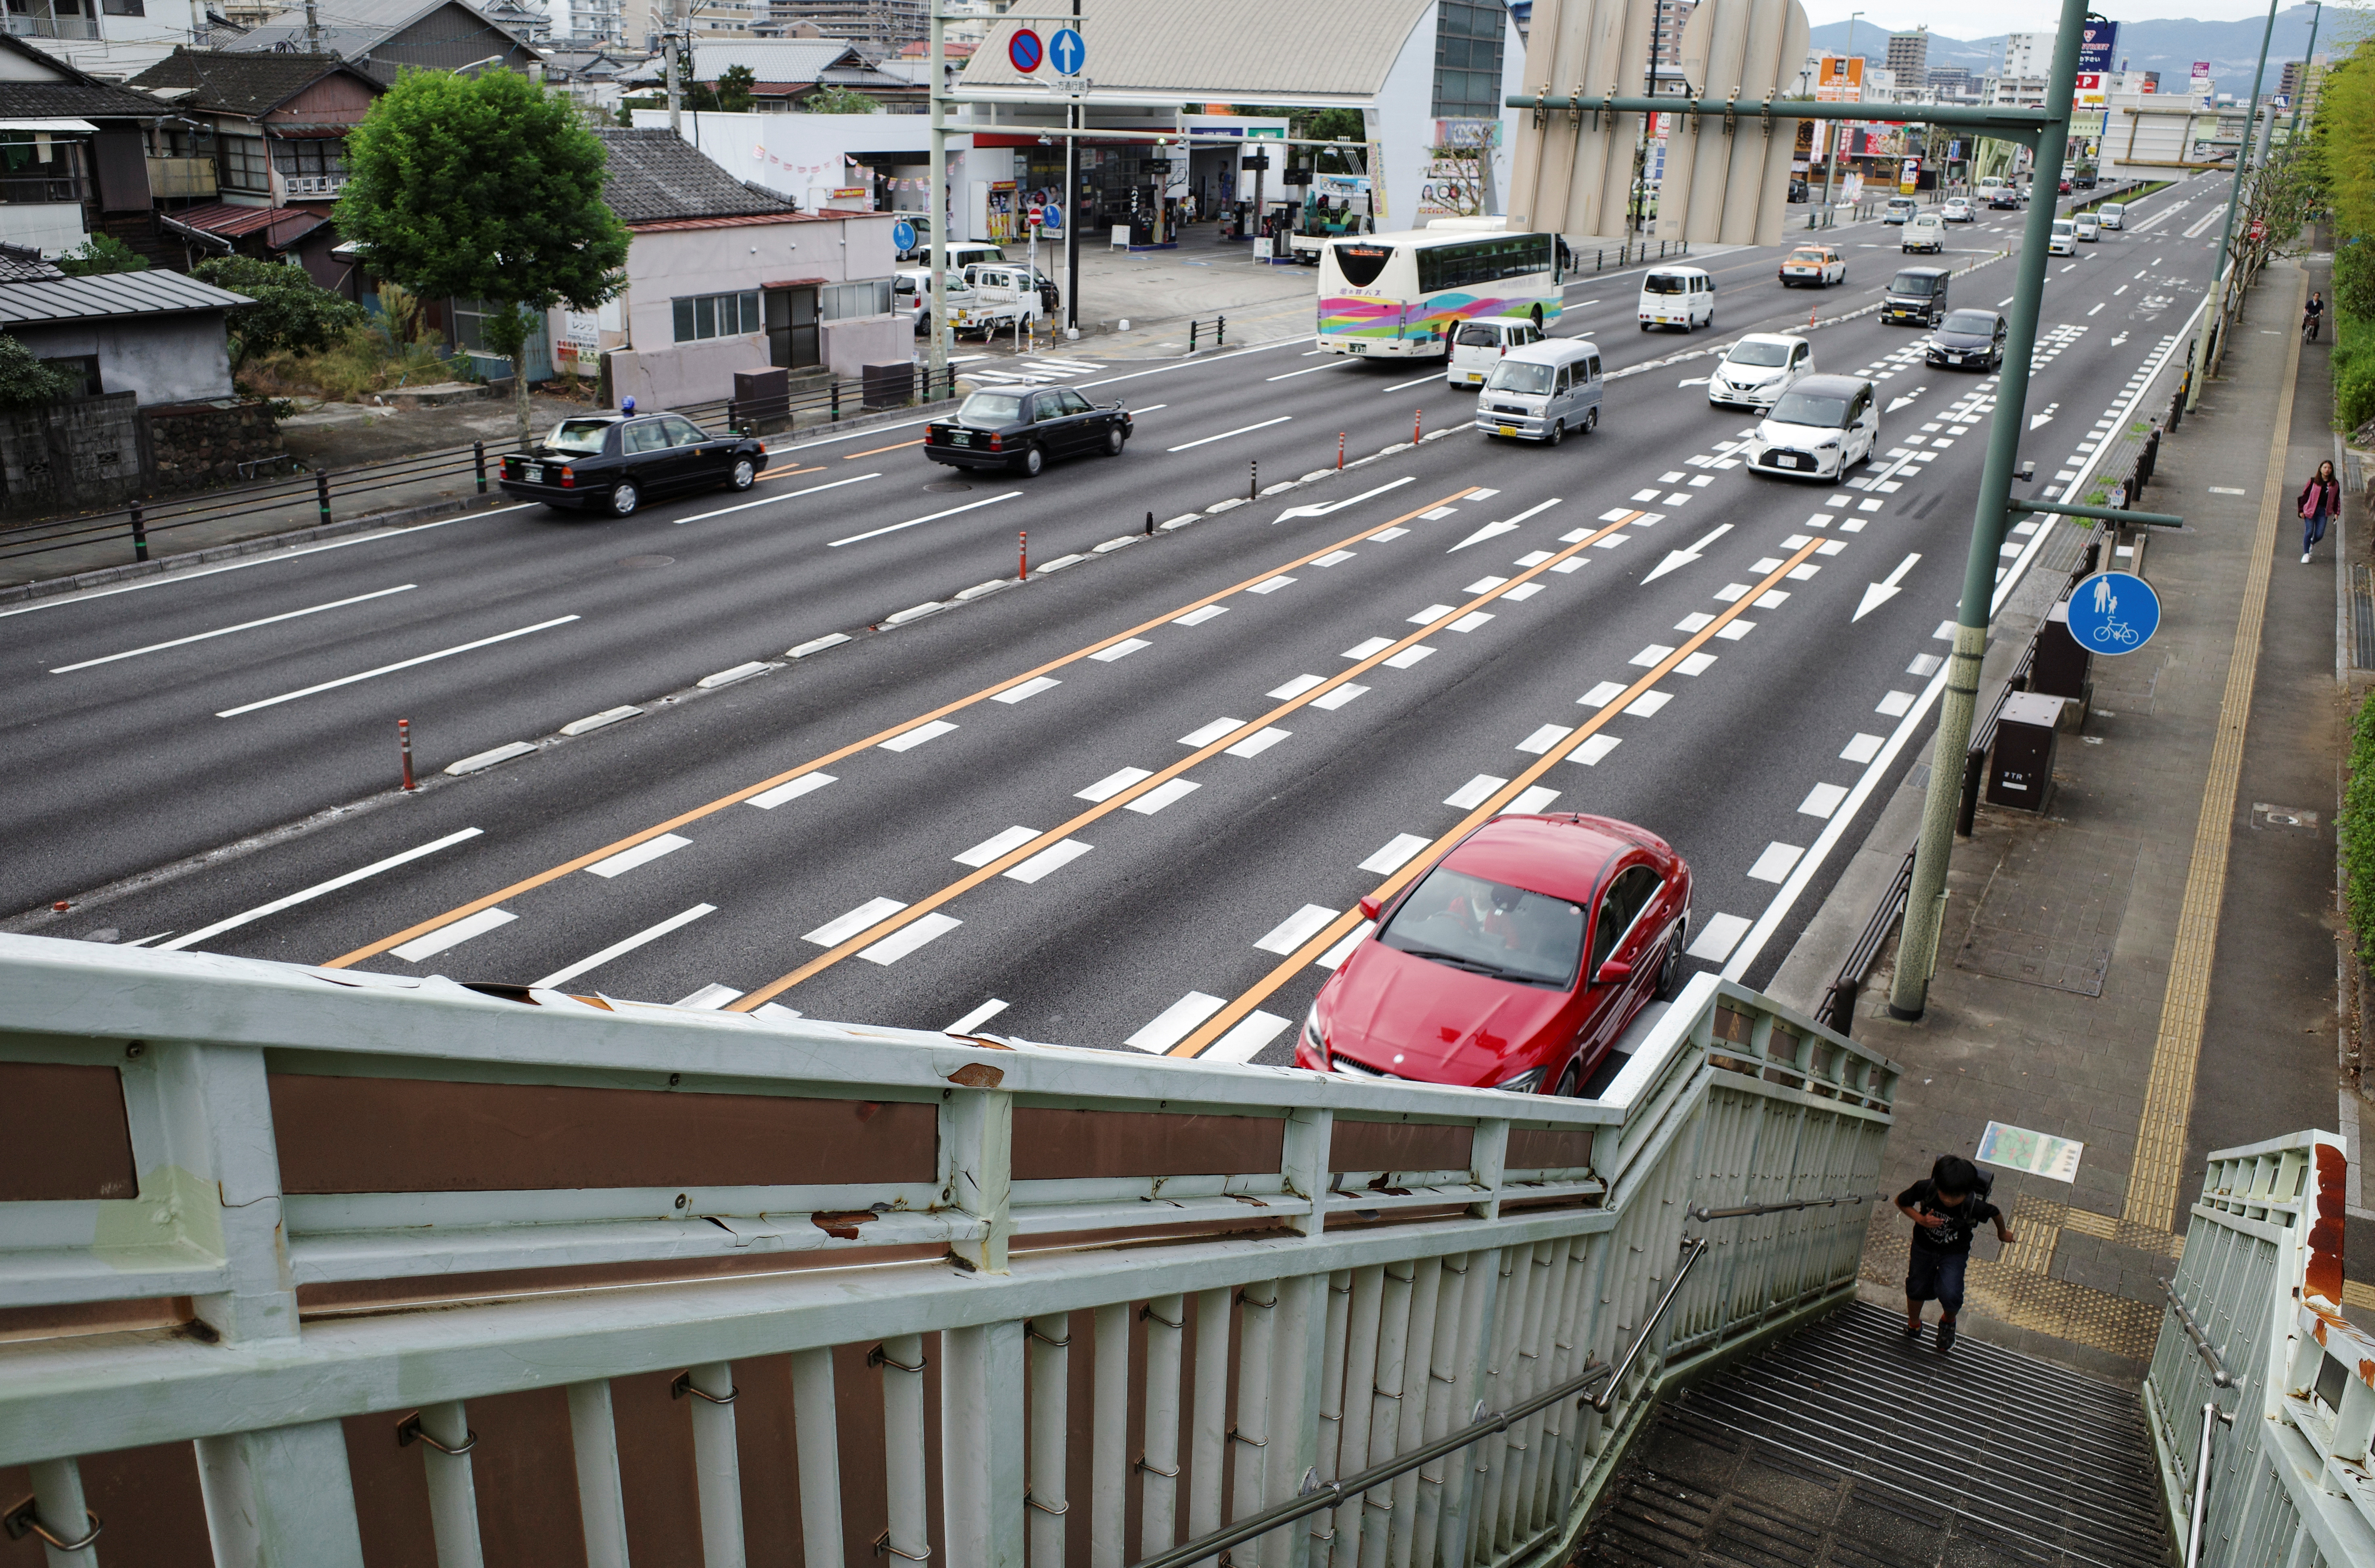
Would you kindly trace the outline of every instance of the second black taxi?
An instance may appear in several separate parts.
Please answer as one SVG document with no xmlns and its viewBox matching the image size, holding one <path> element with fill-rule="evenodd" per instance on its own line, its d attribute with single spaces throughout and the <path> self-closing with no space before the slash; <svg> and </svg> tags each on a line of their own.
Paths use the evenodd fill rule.
<svg viewBox="0 0 2375 1568">
<path fill-rule="evenodd" d="M 1071 388 L 1055 388 L 975 391 L 951 419 L 928 425 L 926 454 L 931 460 L 957 467 L 1011 469 L 1036 476 L 1049 459 L 1085 453 L 1120 455 L 1133 429 L 1131 417 L 1120 403 L 1094 404 Z"/>
<path fill-rule="evenodd" d="M 721 486 L 738 491 L 749 489 L 768 463 L 767 450 L 757 438 L 710 434 L 681 415 L 671 413 L 640 414 L 627 409 L 570 417 L 558 423 L 540 443 L 502 457 L 499 483 L 504 494 L 564 509 L 605 511 L 619 517 L 632 514 L 645 501 L 684 491 Z"/>
</svg>

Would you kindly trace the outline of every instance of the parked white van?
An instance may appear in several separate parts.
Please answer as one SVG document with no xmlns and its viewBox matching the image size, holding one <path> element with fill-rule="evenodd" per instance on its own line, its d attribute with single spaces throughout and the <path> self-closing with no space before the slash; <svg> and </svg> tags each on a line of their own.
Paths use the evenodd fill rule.
<svg viewBox="0 0 2375 1568">
<path fill-rule="evenodd" d="M 1594 343 L 1567 339 L 1550 339 L 1509 350 L 1493 368 L 1479 396 L 1474 428 L 1487 435 L 1559 443 L 1569 430 L 1588 431 L 1596 427 L 1604 382 L 1601 354 Z"/>
<path fill-rule="evenodd" d="M 1691 267 L 1660 267 L 1644 277 L 1637 310 L 1640 329 L 1646 333 L 1654 327 L 1673 326 L 1688 332 L 1702 324 L 1712 325 L 1715 305 L 1715 286 L 1707 271 Z"/>
<path fill-rule="evenodd" d="M 1448 357 L 1447 383 L 1453 386 L 1471 386 L 1483 383 L 1494 366 L 1510 350 L 1543 340 L 1543 333 L 1530 317 L 1475 319 L 1462 323 L 1454 334 Z"/>
</svg>

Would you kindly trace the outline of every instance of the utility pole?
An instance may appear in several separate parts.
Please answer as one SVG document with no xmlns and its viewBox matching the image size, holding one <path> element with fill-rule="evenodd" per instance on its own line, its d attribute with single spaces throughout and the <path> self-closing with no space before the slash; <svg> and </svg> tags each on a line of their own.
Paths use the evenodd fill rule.
<svg viewBox="0 0 2375 1568">
<path fill-rule="evenodd" d="M 2010 487 L 2026 424 L 2026 404 L 2056 205 L 2050 198 L 2031 203 L 2026 220 L 2008 336 L 1975 512 L 1962 593 L 1888 1009 L 1893 1019 L 1916 1020 L 1923 1015 L 1947 903 L 1947 874 L 1992 604 L 2000 547 L 2007 530 Z M 2038 131 L 2036 168 L 2058 171 L 2067 149 L 2077 61 L 2088 0 L 2063 0 L 2045 107 L 2053 115 Z"/>
<path fill-rule="evenodd" d="M 1833 198 L 1839 148 L 1846 137 L 1847 122 L 1831 122 L 1825 127 L 1828 149 L 1826 159 L 1824 206 L 1827 224 Z M 1863 13 L 1858 10 L 1850 14 L 1847 50 L 1843 57 L 1843 70 L 1852 73 L 1852 47 L 1855 24 Z"/>
<path fill-rule="evenodd" d="M 1083 220 L 1078 152 L 1083 117 L 1077 96 L 1067 106 L 1067 128 L 1076 133 L 1065 138 L 1065 177 L 1062 207 L 1064 214 L 1065 277 L 1063 309 L 1068 339 L 1077 337 L 1080 283 L 1081 230 Z M 1076 29 L 1081 12 L 1081 0 L 1072 0 L 1071 9 Z"/>
<path fill-rule="evenodd" d="M 670 132 L 680 136 L 680 110 L 679 50 L 689 29 L 685 0 L 670 0 L 670 24 L 663 37 L 665 54 L 665 74 Z"/>
<path fill-rule="evenodd" d="M 323 53 L 322 41 L 316 0 L 305 0 L 304 9 L 307 43 L 307 53 L 317 55 Z"/>
<path fill-rule="evenodd" d="M 2253 142 L 2262 86 L 2279 0 L 2271 0 L 2242 137 L 2237 155 L 2235 171 L 2218 247 L 2215 253 L 2210 287 L 2214 292 L 2213 308 L 2204 310 L 2187 403 L 2188 410 L 2197 407 L 2207 378 L 2209 348 L 2222 336 L 2226 322 L 2231 263 L 2230 247 Z"/>
<path fill-rule="evenodd" d="M 946 20 L 941 10 L 941 0 L 934 0 L 931 13 L 928 77 L 929 129 L 928 200 L 929 243 L 928 253 L 930 282 L 929 340 L 925 395 L 928 401 L 936 383 L 945 383 L 950 357 L 946 279 L 949 203 L 945 195 L 947 178 L 947 136 Z"/>
<path fill-rule="evenodd" d="M 2298 135 L 2302 112 L 2308 93 L 2310 76 L 2313 62 L 2315 40 L 2322 17 L 2322 0 L 2312 0 L 2312 22 L 2294 95 L 2293 113 L 2287 137 Z"/>
</svg>

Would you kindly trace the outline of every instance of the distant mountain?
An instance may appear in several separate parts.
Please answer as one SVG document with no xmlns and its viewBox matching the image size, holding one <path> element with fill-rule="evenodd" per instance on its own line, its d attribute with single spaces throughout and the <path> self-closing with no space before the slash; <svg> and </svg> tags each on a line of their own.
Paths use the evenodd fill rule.
<svg viewBox="0 0 2375 1568">
<path fill-rule="evenodd" d="M 2173 18 L 2121 22 L 2117 53 L 2129 71 L 2159 70 L 2165 85 L 2181 84 L 2195 61 L 2209 61 L 2221 91 L 2244 94 L 2260 51 L 2265 18 L 2227 22 Z M 1978 75 L 2001 68 L 2005 35 L 1967 40 L 1952 39 L 1932 31 L 1927 62 L 1932 66 L 1961 66 Z M 2273 91 L 2286 61 L 2298 59 L 2308 47 L 2312 8 L 2303 4 L 2279 12 L 2270 41 L 2265 84 Z M 1866 23 L 1853 24 L 1853 52 L 1878 65 L 1885 64 L 1888 33 Z M 1849 47 L 1849 23 L 1830 23 L 1810 29 L 1810 45 L 1820 52 L 1843 53 Z M 2321 53 L 2333 52 L 2344 13 L 2320 28 L 2317 47 Z"/>
</svg>

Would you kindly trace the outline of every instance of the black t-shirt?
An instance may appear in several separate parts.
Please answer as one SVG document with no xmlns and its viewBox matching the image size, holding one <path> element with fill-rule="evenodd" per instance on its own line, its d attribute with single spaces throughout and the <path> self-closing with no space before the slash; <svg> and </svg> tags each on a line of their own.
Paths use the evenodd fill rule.
<svg viewBox="0 0 2375 1568">
<path fill-rule="evenodd" d="M 1898 1194 L 1896 1203 L 1923 1214 L 1944 1217 L 1945 1223 L 1941 1229 L 1917 1224 L 1912 1241 L 1914 1247 L 1937 1253 L 1959 1255 L 1969 1253 L 1973 1236 L 1979 1227 L 1995 1220 L 2002 1211 L 1976 1191 L 1966 1195 L 1960 1207 L 1949 1207 L 1937 1200 L 1935 1182 L 1923 1178 Z"/>
</svg>

